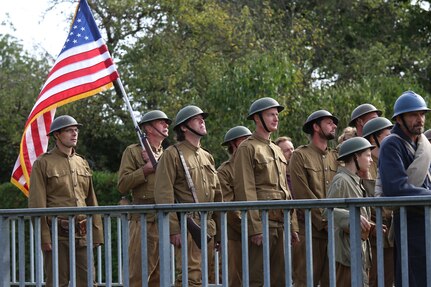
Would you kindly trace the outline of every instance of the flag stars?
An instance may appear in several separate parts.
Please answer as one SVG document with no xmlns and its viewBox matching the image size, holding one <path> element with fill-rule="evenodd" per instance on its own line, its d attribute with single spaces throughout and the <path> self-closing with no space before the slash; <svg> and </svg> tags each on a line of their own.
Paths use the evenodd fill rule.
<svg viewBox="0 0 431 287">
<path fill-rule="evenodd" d="M 74 25 L 73 29 L 77 29 L 79 27 L 76 25 Z"/>
</svg>

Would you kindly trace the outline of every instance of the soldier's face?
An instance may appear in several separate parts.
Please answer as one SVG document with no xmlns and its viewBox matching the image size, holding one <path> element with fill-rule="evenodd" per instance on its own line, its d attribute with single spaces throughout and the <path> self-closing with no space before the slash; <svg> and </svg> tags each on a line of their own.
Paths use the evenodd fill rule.
<svg viewBox="0 0 431 287">
<path fill-rule="evenodd" d="M 72 127 L 67 127 L 63 129 L 58 133 L 57 134 L 57 138 L 61 143 L 64 146 L 68 148 L 75 147 L 76 147 L 78 139 L 78 136 L 79 130 L 77 126 L 70 126 Z"/>
<path fill-rule="evenodd" d="M 370 167 L 372 162 L 371 151 L 372 150 L 368 149 L 358 154 L 357 155 L 357 160 L 359 167 L 361 171 L 368 171 Z"/>
<path fill-rule="evenodd" d="M 158 120 L 153 121 L 151 125 L 153 129 L 154 129 L 161 134 L 166 137 L 169 135 L 169 126 L 168 122 L 162 119 Z"/>
<path fill-rule="evenodd" d="M 206 128 L 205 121 L 202 115 L 198 115 L 193 117 L 187 123 L 189 127 L 196 131 L 200 134 L 205 135 L 207 134 Z"/>
<path fill-rule="evenodd" d="M 423 111 L 418 111 L 414 112 L 409 112 L 401 115 L 404 119 L 405 127 L 402 121 L 401 117 L 397 117 L 397 122 L 401 123 L 401 127 L 404 129 L 407 128 L 407 132 L 412 135 L 416 136 L 421 134 L 424 132 L 425 116 L 425 112 Z"/>
<path fill-rule="evenodd" d="M 337 125 L 334 122 L 332 118 L 326 117 L 322 119 L 318 125 L 320 128 L 319 132 L 320 136 L 321 137 L 328 140 L 331 140 L 335 138 Z"/>
<path fill-rule="evenodd" d="M 357 119 L 357 123 L 362 126 L 363 126 L 370 120 L 378 117 L 378 113 L 376 112 L 371 112 L 364 115 Z"/>
<path fill-rule="evenodd" d="M 294 147 L 291 141 L 286 140 L 279 143 L 278 144 L 278 145 L 281 149 L 286 160 L 289 161 L 292 154 L 294 150 Z"/>
<path fill-rule="evenodd" d="M 378 136 L 377 138 L 380 144 L 382 142 L 384 138 L 390 135 L 391 133 L 390 129 L 384 129 Z"/>
<path fill-rule="evenodd" d="M 262 112 L 262 117 L 267 127 L 270 132 L 276 131 L 278 128 L 278 123 L 279 121 L 278 116 L 279 114 L 277 108 L 271 108 Z"/>
</svg>

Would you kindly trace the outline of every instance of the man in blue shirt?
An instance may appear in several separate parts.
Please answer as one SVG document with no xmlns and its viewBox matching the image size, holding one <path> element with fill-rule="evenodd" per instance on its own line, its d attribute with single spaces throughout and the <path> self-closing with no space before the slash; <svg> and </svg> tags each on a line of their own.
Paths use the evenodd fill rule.
<svg viewBox="0 0 431 287">
<path fill-rule="evenodd" d="M 384 196 L 414 196 L 431 195 L 430 165 L 431 161 L 431 146 L 424 135 L 425 115 L 430 110 L 421 96 L 411 91 L 406 91 L 395 102 L 392 120 L 396 122 L 392 130 L 392 135 L 388 136 L 381 144 L 379 163 L 379 172 Z M 425 227 L 424 209 L 420 207 L 407 207 L 407 214 L 408 265 L 409 270 L 403 270 L 403 273 L 407 272 L 409 279 L 409 286 L 423 286 L 426 281 Z M 402 286 L 401 258 L 400 215 L 398 208 L 394 213 L 394 219 L 395 243 L 397 256 L 396 263 L 396 286 Z"/>
</svg>

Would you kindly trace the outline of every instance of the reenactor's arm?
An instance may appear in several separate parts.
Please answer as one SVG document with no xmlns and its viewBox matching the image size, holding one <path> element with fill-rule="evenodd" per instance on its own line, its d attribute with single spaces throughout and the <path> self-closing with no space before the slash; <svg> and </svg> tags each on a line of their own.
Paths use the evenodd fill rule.
<svg viewBox="0 0 431 287">
<path fill-rule="evenodd" d="M 123 153 L 119 170 L 118 181 L 117 185 L 118 189 L 121 194 L 127 194 L 133 188 L 142 184 L 146 182 L 143 168 L 144 164 L 144 161 L 138 160 L 141 155 L 139 152 L 141 149 L 141 147 L 129 146 Z"/>
</svg>

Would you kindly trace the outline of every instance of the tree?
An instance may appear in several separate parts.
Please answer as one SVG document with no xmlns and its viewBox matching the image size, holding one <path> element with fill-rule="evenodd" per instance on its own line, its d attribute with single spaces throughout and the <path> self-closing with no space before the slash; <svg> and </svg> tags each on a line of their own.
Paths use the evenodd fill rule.
<svg viewBox="0 0 431 287">
<path fill-rule="evenodd" d="M 39 91 L 48 70 L 47 62 L 43 60 L 39 60 L 35 59 L 25 52 L 22 47 L 15 38 L 7 34 L 0 34 L 0 68 L 2 72 L 0 74 L 0 104 L 2 108 L 0 110 L 0 152 L 2 160 L 0 166 L 0 182 L 9 181 L 19 150 L 19 146 L 25 123 L 37 97 Z"/>
</svg>

